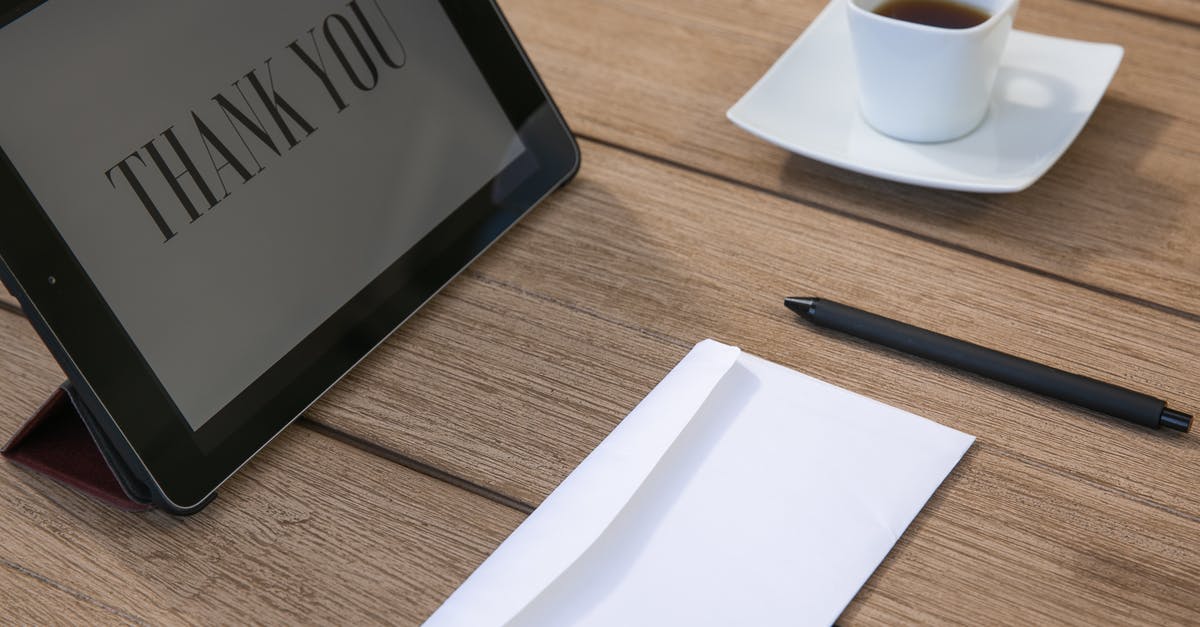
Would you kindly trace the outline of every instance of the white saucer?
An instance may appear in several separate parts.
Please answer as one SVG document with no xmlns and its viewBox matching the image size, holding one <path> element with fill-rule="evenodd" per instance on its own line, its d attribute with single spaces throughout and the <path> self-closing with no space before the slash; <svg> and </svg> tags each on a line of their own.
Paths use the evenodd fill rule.
<svg viewBox="0 0 1200 627">
<path fill-rule="evenodd" d="M 910 143 L 890 138 L 870 128 L 858 111 L 855 74 L 844 0 L 833 0 L 759 81 L 727 112 L 728 119 L 754 135 L 804 156 L 861 173 L 915 185 L 976 192 L 1013 192 L 1025 189 L 1042 176 L 1067 149 L 1091 115 L 1121 62 L 1124 49 L 1117 45 L 1082 42 L 1013 30 L 1003 56 L 988 115 L 978 128 L 961 139 L 935 144 Z"/>
</svg>

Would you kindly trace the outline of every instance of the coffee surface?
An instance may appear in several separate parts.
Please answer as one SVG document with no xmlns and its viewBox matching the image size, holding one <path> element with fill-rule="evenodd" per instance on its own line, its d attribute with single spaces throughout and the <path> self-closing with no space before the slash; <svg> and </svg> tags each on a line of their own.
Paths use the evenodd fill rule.
<svg viewBox="0 0 1200 627">
<path fill-rule="evenodd" d="M 930 26 L 955 29 L 969 28 L 980 24 L 991 18 L 988 13 L 971 6 L 948 0 L 889 0 L 875 9 L 874 13 L 888 17 Z"/>
</svg>

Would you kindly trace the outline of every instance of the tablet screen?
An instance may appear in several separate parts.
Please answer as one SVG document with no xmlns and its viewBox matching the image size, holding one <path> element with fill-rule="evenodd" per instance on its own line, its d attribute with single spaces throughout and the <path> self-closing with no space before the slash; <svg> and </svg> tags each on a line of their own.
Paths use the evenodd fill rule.
<svg viewBox="0 0 1200 627">
<path fill-rule="evenodd" d="M 146 0 L 102 2 L 51 0 L 0 30 L 0 144 L 193 431 L 199 428 L 485 184 L 517 161 L 526 150 L 438 1 L 392 0 L 162 3 Z"/>
</svg>

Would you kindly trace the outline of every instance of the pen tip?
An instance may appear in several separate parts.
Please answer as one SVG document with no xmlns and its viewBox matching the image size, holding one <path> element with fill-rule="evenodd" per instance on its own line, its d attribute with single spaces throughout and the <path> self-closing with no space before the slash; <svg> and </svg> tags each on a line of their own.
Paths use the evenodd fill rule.
<svg viewBox="0 0 1200 627">
<path fill-rule="evenodd" d="M 804 315 L 815 303 L 817 299 L 813 297 L 787 297 L 783 300 L 786 306 L 797 314 Z"/>
</svg>

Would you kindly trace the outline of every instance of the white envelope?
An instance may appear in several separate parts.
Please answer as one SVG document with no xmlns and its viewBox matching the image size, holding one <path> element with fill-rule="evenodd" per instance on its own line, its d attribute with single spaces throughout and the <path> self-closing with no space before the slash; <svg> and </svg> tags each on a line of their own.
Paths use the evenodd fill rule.
<svg viewBox="0 0 1200 627">
<path fill-rule="evenodd" d="M 708 339 L 698 344 L 431 617 L 426 625 L 803 625 L 828 625 L 835 620 L 973 441 L 972 437 Z"/>
</svg>

